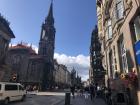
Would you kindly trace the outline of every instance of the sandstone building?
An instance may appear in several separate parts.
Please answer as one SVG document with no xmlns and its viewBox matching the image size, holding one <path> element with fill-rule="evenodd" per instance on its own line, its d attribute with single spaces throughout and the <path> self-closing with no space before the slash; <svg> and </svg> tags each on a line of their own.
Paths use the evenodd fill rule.
<svg viewBox="0 0 140 105">
<path fill-rule="evenodd" d="M 118 73 L 120 75 L 128 75 L 132 72 L 136 74 L 139 79 L 140 63 L 139 64 L 140 59 L 140 52 L 139 54 L 140 48 L 140 43 L 140 11 L 140 0 L 96 0 L 97 6 L 98 27 L 99 31 L 98 32 L 101 44 L 102 44 L 102 48 L 101 49 L 103 57 L 102 62 L 104 62 L 103 65 L 107 72 L 106 79 L 106 86 L 114 88 L 116 88 L 111 86 L 113 83 L 112 81 L 118 77 Z M 127 83 L 126 87 L 132 89 L 130 88 L 134 88 L 135 91 L 136 89 L 136 93 L 139 97 L 139 91 L 137 90 L 137 86 L 131 85 L 131 87 L 127 87 L 130 85 L 128 84 Z M 131 96 L 134 97 L 134 95 Z"/>
</svg>

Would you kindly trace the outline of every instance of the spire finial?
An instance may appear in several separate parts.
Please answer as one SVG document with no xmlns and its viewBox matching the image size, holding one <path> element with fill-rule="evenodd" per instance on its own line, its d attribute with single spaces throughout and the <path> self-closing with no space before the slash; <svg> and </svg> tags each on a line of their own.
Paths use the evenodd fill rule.
<svg viewBox="0 0 140 105">
<path fill-rule="evenodd" d="M 54 24 L 53 11 L 53 0 L 51 0 L 51 2 L 48 15 L 45 20 L 45 23 L 52 24 Z"/>
</svg>

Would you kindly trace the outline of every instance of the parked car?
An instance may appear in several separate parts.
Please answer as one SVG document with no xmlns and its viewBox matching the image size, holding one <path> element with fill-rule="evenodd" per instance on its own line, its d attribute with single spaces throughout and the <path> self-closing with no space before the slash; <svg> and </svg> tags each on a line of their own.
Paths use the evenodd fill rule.
<svg viewBox="0 0 140 105">
<path fill-rule="evenodd" d="M 20 83 L 12 83 L 4 82 L 0 82 L 0 102 L 5 103 L 3 104 L 7 104 L 12 101 L 16 101 L 20 100 L 23 101 L 25 99 L 26 95 L 26 91 Z"/>
</svg>

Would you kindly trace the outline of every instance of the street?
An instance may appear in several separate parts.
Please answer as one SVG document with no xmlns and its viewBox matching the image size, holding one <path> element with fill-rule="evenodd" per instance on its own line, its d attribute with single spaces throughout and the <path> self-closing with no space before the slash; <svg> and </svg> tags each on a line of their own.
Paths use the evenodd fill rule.
<svg viewBox="0 0 140 105">
<path fill-rule="evenodd" d="M 57 105 L 61 102 L 64 101 L 64 93 L 60 93 L 50 92 L 40 92 L 42 93 L 38 93 L 37 95 L 32 94 L 28 94 L 25 101 L 21 102 L 13 102 L 9 105 Z"/>
<path fill-rule="evenodd" d="M 22 102 L 13 102 L 9 104 L 12 105 L 64 105 L 65 103 L 65 93 L 59 92 L 40 92 L 36 94 L 31 93 L 33 94 L 28 94 L 26 100 Z M 71 104 L 74 105 L 105 105 L 105 103 L 102 99 L 98 98 L 97 98 L 93 101 L 90 100 L 90 97 L 87 98 L 89 99 L 85 99 L 84 95 L 82 96 L 77 96 L 77 94 L 74 100 L 71 96 Z"/>
</svg>

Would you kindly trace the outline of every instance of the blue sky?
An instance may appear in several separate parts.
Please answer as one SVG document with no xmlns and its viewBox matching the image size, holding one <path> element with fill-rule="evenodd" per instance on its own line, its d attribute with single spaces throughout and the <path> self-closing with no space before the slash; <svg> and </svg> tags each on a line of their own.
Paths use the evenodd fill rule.
<svg viewBox="0 0 140 105">
<path fill-rule="evenodd" d="M 56 35 L 55 52 L 62 53 L 66 53 L 64 54 L 75 56 L 79 54 L 89 55 L 89 50 L 90 42 L 91 32 L 93 28 L 96 23 L 96 11 L 95 0 L 54 0 L 54 15 L 55 21 Z M 32 43 L 37 46 L 38 46 L 39 39 L 40 37 L 41 25 L 47 15 L 51 0 L 0 0 L 0 13 L 3 15 L 10 21 L 11 25 L 10 25 L 16 36 L 16 37 L 12 42 L 12 43 L 16 43 L 21 41 L 21 40 L 28 43 Z"/>
<path fill-rule="evenodd" d="M 61 62 L 70 66 L 74 65 L 75 68 L 79 69 L 79 74 L 83 76 L 84 80 L 88 78 L 89 60 L 89 52 L 91 33 L 96 23 L 96 0 L 54 0 L 54 15 L 56 32 L 55 51 L 58 54 L 55 54 L 55 58 L 57 58 L 59 62 Z M 40 38 L 41 26 L 45 18 L 48 14 L 48 11 L 50 6 L 51 0 L 0 0 L 0 13 L 11 23 L 10 25 L 15 35 L 17 37 L 10 42 L 15 43 L 13 44 L 18 43 L 22 41 L 27 43 L 31 43 L 36 46 L 38 47 L 39 39 Z"/>
</svg>

